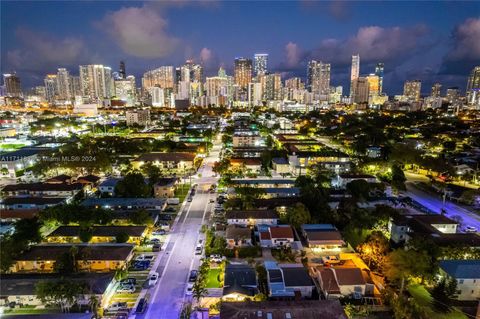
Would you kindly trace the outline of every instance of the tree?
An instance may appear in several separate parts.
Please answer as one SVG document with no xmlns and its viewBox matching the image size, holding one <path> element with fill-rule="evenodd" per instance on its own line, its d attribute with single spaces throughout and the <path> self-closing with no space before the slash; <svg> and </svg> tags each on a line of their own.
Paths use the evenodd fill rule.
<svg viewBox="0 0 480 319">
<path fill-rule="evenodd" d="M 91 313 L 97 314 L 100 303 L 96 295 L 92 294 L 91 294 L 89 298 L 89 304 L 88 302 L 91 311 L 93 312 Z"/>
<path fill-rule="evenodd" d="M 456 280 L 452 278 L 448 279 L 446 278 L 442 278 L 436 283 L 431 292 L 432 299 L 432 303 L 435 309 L 441 313 L 445 313 L 451 311 L 452 298 L 453 299 L 457 296 L 457 284 Z"/>
<path fill-rule="evenodd" d="M 130 238 L 128 234 L 124 232 L 119 232 L 115 237 L 117 243 L 124 243 L 128 242 L 129 238 Z"/>
<path fill-rule="evenodd" d="M 148 177 L 150 186 L 151 185 L 153 185 L 158 182 L 162 175 L 162 173 L 159 167 L 150 162 L 145 163 L 141 168 L 143 173 L 144 174 Z"/>
<path fill-rule="evenodd" d="M 90 242 L 90 241 L 92 238 L 92 233 L 91 229 L 89 229 L 81 228 L 79 231 L 79 238 L 81 242 L 86 243 Z"/>
<path fill-rule="evenodd" d="M 393 165 L 392 168 L 392 176 L 391 178 L 392 182 L 392 186 L 393 186 L 398 190 L 404 190 L 406 189 L 405 184 L 406 178 L 403 171 L 399 165 Z"/>
<path fill-rule="evenodd" d="M 192 295 L 195 300 L 196 298 L 196 300 L 198 303 L 200 299 L 206 296 L 208 292 L 206 288 L 205 287 L 205 279 L 201 280 L 197 280 L 194 284 L 192 288 Z"/>
<path fill-rule="evenodd" d="M 381 231 L 374 231 L 367 237 L 366 241 L 358 246 L 357 250 L 362 257 L 362 259 L 367 261 L 369 267 L 372 267 L 376 269 L 381 268 L 382 264 L 383 266 L 384 259 L 389 249 L 389 243 Z"/>
<path fill-rule="evenodd" d="M 480 192 L 478 190 L 470 189 L 468 190 L 463 191 L 459 199 L 459 201 L 460 201 L 466 204 L 471 205 L 475 203 L 480 196 Z"/>
<path fill-rule="evenodd" d="M 180 319 L 190 319 L 193 313 L 194 312 L 193 307 L 191 302 L 186 302 L 184 303 L 183 303 L 180 314 Z"/>
<path fill-rule="evenodd" d="M 40 223 L 39 219 L 35 217 L 31 219 L 21 219 L 14 224 L 15 232 L 11 237 L 15 240 L 25 240 L 30 243 L 34 243 L 39 242 L 43 239 L 40 233 L 40 228 L 42 224 Z"/>
<path fill-rule="evenodd" d="M 151 186 L 147 185 L 143 176 L 140 172 L 136 171 L 135 172 L 131 172 L 126 175 L 122 180 L 118 182 L 115 188 L 115 192 L 118 197 L 133 198 L 141 198 L 150 197 L 152 193 L 152 189 Z"/>
<path fill-rule="evenodd" d="M 128 218 L 130 222 L 136 225 L 147 225 L 152 223 L 152 219 L 150 216 L 149 212 L 144 209 L 140 209 L 129 214 Z"/>
<path fill-rule="evenodd" d="M 282 215 L 282 220 L 283 222 L 291 225 L 296 228 L 300 227 L 300 226 L 309 222 L 310 222 L 311 218 L 310 213 L 307 207 L 302 203 L 297 203 L 293 206 L 288 208 L 286 214 Z"/>
<path fill-rule="evenodd" d="M 362 179 L 357 179 L 359 180 L 354 180 L 348 183 L 346 186 L 347 191 L 349 192 L 354 199 L 361 201 L 363 201 L 369 198 L 370 186 L 368 182 Z"/>
<path fill-rule="evenodd" d="M 249 209 L 253 207 L 254 200 L 260 198 L 265 194 L 264 190 L 259 188 L 251 187 L 245 186 L 247 187 L 236 187 L 235 190 L 236 195 L 241 199 L 241 204 L 242 202 L 243 209 Z"/>
<path fill-rule="evenodd" d="M 418 254 L 414 251 L 409 251 L 400 248 L 395 250 L 388 254 L 385 260 L 384 267 L 384 273 L 387 278 L 392 281 L 400 282 L 400 293 L 403 293 L 405 282 L 409 277 L 417 274 L 419 268 L 424 266 L 425 260 L 421 259 Z"/>
<path fill-rule="evenodd" d="M 48 305 L 52 305 L 59 306 L 63 312 L 68 312 L 70 308 L 74 305 L 77 299 L 85 290 L 85 284 L 65 279 L 61 279 L 56 281 L 41 281 L 36 285 L 35 289 L 37 297 L 43 302 Z"/>
</svg>

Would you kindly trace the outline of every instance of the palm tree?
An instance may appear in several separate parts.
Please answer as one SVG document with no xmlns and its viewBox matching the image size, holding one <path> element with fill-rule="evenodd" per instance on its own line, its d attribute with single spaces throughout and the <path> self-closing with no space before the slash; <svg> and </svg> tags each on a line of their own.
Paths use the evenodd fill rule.
<svg viewBox="0 0 480 319">
<path fill-rule="evenodd" d="M 91 294 L 89 298 L 89 302 L 88 304 L 93 314 L 97 315 L 98 308 L 100 303 L 96 295 L 92 294 Z"/>
</svg>

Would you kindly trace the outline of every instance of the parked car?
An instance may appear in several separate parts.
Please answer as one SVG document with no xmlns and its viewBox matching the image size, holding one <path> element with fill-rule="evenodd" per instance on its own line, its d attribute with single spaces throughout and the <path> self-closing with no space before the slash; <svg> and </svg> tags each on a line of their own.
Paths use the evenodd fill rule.
<svg viewBox="0 0 480 319">
<path fill-rule="evenodd" d="M 120 280 L 119 284 L 122 285 L 130 284 L 131 285 L 136 285 L 136 281 L 137 282 L 136 278 L 127 278 Z"/>
<path fill-rule="evenodd" d="M 210 257 L 209 257 L 211 261 L 216 263 L 220 263 L 226 259 L 225 256 L 221 256 L 216 254 L 214 255 L 210 255 Z"/>
<path fill-rule="evenodd" d="M 153 255 L 148 255 L 142 254 L 138 256 L 137 256 L 135 260 L 136 261 L 151 261 L 155 258 L 154 257 Z"/>
<path fill-rule="evenodd" d="M 162 229 L 159 229 L 154 231 L 153 230 L 152 235 L 158 236 L 159 235 L 165 235 L 166 233 L 166 231 Z"/>
<path fill-rule="evenodd" d="M 125 302 L 114 302 L 108 307 L 106 309 L 107 312 L 116 312 L 121 310 L 125 310 L 128 309 L 128 304 Z"/>
<path fill-rule="evenodd" d="M 200 243 L 198 246 L 197 244 L 195 251 L 195 255 L 201 255 L 202 253 L 203 247 Z"/>
<path fill-rule="evenodd" d="M 151 274 L 149 278 L 149 286 L 155 286 L 159 278 L 159 274 L 156 272 L 155 272 Z"/>
<path fill-rule="evenodd" d="M 187 200 L 187 202 L 192 202 L 192 197 L 189 197 Z"/>
<path fill-rule="evenodd" d="M 149 268 L 150 262 L 149 260 L 146 260 L 142 261 L 137 261 L 133 264 L 132 269 L 132 270 L 137 271 L 145 270 Z"/>
<path fill-rule="evenodd" d="M 159 244 L 161 243 L 160 239 L 156 238 L 154 238 L 150 240 L 149 243 L 152 244 Z"/>
<path fill-rule="evenodd" d="M 177 210 L 175 209 L 177 208 L 171 206 L 167 207 L 164 211 L 165 212 L 174 212 Z"/>
<path fill-rule="evenodd" d="M 472 233 L 473 233 L 477 232 L 477 228 L 473 226 L 466 226 L 465 228 L 465 232 Z"/>
<path fill-rule="evenodd" d="M 118 289 L 117 287 L 117 292 L 122 293 L 134 293 L 135 291 L 136 290 L 134 285 L 119 285 Z"/>
<path fill-rule="evenodd" d="M 152 252 L 157 252 L 161 251 L 161 244 L 154 244 L 152 247 Z"/>
<path fill-rule="evenodd" d="M 135 310 L 136 313 L 144 313 L 146 309 L 148 304 L 148 300 L 145 298 L 141 298 Z"/>
<path fill-rule="evenodd" d="M 194 284 L 190 282 L 188 283 L 187 284 L 187 285 L 185 293 L 187 295 L 192 295 L 193 291 L 193 288 Z"/>
<path fill-rule="evenodd" d="M 196 270 L 191 270 L 190 273 L 189 278 L 189 282 L 195 282 L 198 276 L 198 271 Z"/>
</svg>

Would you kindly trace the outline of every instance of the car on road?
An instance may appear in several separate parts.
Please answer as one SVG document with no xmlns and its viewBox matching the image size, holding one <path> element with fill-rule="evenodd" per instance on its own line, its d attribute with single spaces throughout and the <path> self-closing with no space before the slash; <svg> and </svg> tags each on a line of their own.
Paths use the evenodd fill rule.
<svg viewBox="0 0 480 319">
<path fill-rule="evenodd" d="M 202 254 L 203 246 L 200 244 L 198 244 L 195 249 L 195 255 L 200 255 Z"/>
<path fill-rule="evenodd" d="M 210 257 L 209 257 L 211 261 L 216 263 L 220 263 L 226 259 L 225 256 L 221 256 L 216 254 L 214 255 L 210 255 Z"/>
<path fill-rule="evenodd" d="M 141 298 L 135 310 L 135 313 L 144 313 L 147 307 L 148 303 L 148 302 L 147 298 Z"/>
<path fill-rule="evenodd" d="M 192 200 L 192 197 L 189 197 L 187 200 L 187 202 L 192 202 L 193 198 Z"/>
<path fill-rule="evenodd" d="M 189 278 L 189 282 L 195 282 L 198 276 L 198 271 L 196 270 L 191 270 L 190 273 Z"/>
<path fill-rule="evenodd" d="M 193 289 L 194 283 L 189 282 L 187 285 L 185 293 L 187 295 L 192 295 L 193 293 Z"/>
<path fill-rule="evenodd" d="M 477 228 L 473 226 L 466 226 L 465 228 L 465 232 L 472 233 L 473 233 L 477 232 Z"/>
<path fill-rule="evenodd" d="M 115 302 L 113 303 L 105 309 L 108 312 L 115 312 L 123 310 L 127 310 L 128 308 L 128 304 L 125 302 Z"/>
<path fill-rule="evenodd" d="M 155 272 L 151 274 L 149 278 L 149 286 L 155 286 L 158 281 L 159 277 L 159 274 L 156 272 Z"/>
<path fill-rule="evenodd" d="M 134 293 L 135 291 L 136 290 L 134 285 L 129 284 L 127 285 L 119 285 L 119 286 L 116 291 L 120 293 Z"/>
</svg>

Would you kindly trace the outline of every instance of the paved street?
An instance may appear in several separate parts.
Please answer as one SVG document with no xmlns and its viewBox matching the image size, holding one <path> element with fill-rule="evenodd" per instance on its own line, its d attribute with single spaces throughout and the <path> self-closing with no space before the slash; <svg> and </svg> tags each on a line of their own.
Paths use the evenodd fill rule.
<svg viewBox="0 0 480 319">
<path fill-rule="evenodd" d="M 442 199 L 439 195 L 433 194 L 422 190 L 418 188 L 411 182 L 407 182 L 407 192 L 404 192 L 405 195 L 410 197 L 422 205 L 431 210 L 435 212 L 440 213 L 443 206 Z M 480 230 L 480 216 L 458 205 L 447 200 L 445 204 L 446 216 L 451 218 L 455 216 L 460 216 L 462 219 L 462 226 L 473 226 Z"/>
<path fill-rule="evenodd" d="M 194 255 L 194 250 L 199 238 L 203 238 L 203 234 L 200 233 L 201 226 L 204 219 L 208 217 L 210 206 L 209 199 L 214 198 L 214 194 L 210 194 L 205 190 L 212 183 L 216 184 L 217 178 L 212 176 L 213 173 L 211 169 L 214 162 L 218 160 L 219 153 L 221 145 L 216 143 L 209 157 L 204 160 L 205 166 L 199 170 L 201 177 L 193 181 L 199 184 L 198 189 L 194 197 L 192 202 L 185 206 L 173 227 L 168 241 L 165 245 L 161 256 L 155 266 L 158 272 L 161 276 L 159 281 L 156 286 L 149 291 L 150 297 L 149 305 L 145 314 L 135 318 L 153 318 L 160 319 L 167 318 L 178 319 L 181 307 L 186 298 L 185 295 L 186 284 L 190 270 L 198 268 L 200 261 L 200 256 Z"/>
</svg>

